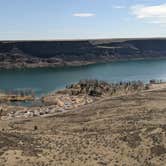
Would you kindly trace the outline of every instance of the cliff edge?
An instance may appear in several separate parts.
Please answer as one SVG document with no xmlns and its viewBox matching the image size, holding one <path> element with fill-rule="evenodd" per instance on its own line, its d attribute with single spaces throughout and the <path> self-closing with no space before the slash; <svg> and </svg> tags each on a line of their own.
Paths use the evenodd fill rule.
<svg viewBox="0 0 166 166">
<path fill-rule="evenodd" d="M 143 59 L 152 58 L 166 58 L 166 39 L 162 38 L 161 39 L 157 38 L 152 39 L 119 39 L 81 40 L 59 41 L 0 41 L 0 68 L 6 68 L 37 67 L 52 67 L 63 66 L 84 65 L 94 63 L 103 62 L 107 62 L 117 60 Z"/>
</svg>

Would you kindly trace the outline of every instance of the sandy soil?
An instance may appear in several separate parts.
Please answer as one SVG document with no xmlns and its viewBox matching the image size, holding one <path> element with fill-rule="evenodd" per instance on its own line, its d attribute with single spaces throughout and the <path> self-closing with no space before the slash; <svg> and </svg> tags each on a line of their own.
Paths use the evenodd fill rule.
<svg viewBox="0 0 166 166">
<path fill-rule="evenodd" d="M 164 166 L 166 162 L 166 88 L 160 85 L 160 87 L 156 85 L 153 89 L 135 94 L 115 97 L 108 97 L 94 103 L 81 107 L 76 110 L 56 115 L 43 118 L 39 117 L 24 120 L 0 121 L 0 166 L 33 166 L 37 165 L 46 166 L 99 166 Z"/>
</svg>

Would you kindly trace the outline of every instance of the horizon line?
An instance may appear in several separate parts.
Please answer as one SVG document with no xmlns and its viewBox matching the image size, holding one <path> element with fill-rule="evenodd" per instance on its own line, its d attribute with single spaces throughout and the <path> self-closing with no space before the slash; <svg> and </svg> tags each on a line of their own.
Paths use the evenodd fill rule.
<svg viewBox="0 0 166 166">
<path fill-rule="evenodd" d="M 132 39 L 140 40 L 145 39 L 143 40 L 148 39 L 166 39 L 166 37 L 124 37 L 118 38 L 114 37 L 112 38 L 88 38 L 72 39 L 8 39 L 0 40 L 0 42 L 8 42 L 12 41 L 10 42 L 14 41 L 12 42 L 19 41 L 17 42 L 21 41 L 19 42 L 26 41 L 24 42 L 28 41 L 26 42 L 31 41 L 49 41 L 47 42 L 52 41 L 85 41 L 89 40 L 87 41 L 91 40 L 89 41 L 102 40 L 134 40 Z"/>
</svg>

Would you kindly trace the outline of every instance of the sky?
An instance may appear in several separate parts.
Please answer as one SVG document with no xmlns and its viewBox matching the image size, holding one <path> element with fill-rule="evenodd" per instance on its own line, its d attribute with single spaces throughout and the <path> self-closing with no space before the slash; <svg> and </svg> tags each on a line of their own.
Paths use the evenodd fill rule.
<svg viewBox="0 0 166 166">
<path fill-rule="evenodd" d="M 84 39 L 107 38 L 112 38 L 157 37 L 166 37 L 166 0 L 0 0 L 0 40 L 37 40 L 46 39 L 50 40 L 65 39 Z"/>
</svg>

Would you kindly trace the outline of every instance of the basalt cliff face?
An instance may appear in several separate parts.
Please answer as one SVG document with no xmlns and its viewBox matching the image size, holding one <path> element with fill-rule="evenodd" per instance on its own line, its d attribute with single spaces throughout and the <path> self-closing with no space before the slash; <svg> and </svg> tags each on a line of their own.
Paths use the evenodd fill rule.
<svg viewBox="0 0 166 166">
<path fill-rule="evenodd" d="M 65 66 L 84 65 L 93 63 L 114 61 L 115 60 L 121 60 L 154 58 L 166 58 L 166 39 L 106 39 L 104 40 L 88 40 L 54 41 L 0 41 L 0 68 L 29 67 L 48 67 Z"/>
</svg>

